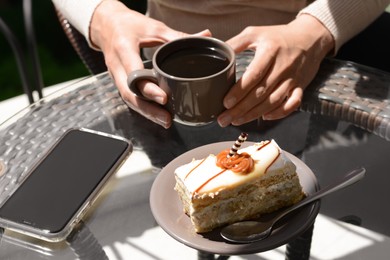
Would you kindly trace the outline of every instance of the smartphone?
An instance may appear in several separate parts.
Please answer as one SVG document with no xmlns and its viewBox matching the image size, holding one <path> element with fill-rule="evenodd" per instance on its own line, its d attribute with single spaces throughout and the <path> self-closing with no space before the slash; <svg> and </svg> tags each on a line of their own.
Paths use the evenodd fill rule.
<svg viewBox="0 0 390 260">
<path fill-rule="evenodd" d="M 0 207 L 0 226 L 8 229 L 51 242 L 57 242 L 65 239 L 80 220 L 97 196 L 102 187 L 131 153 L 132 149 L 131 142 L 123 138 L 83 128 L 69 129 L 49 150 L 35 166 L 16 190 Z"/>
</svg>

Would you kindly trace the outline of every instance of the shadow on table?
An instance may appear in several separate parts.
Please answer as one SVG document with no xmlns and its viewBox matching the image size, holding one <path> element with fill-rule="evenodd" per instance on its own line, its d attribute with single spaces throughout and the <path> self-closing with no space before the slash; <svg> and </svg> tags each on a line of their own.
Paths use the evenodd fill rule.
<svg viewBox="0 0 390 260">
<path fill-rule="evenodd" d="M 377 224 L 374 229 L 385 230 L 383 226 L 390 217 L 390 212 L 378 212 L 384 208 L 379 206 L 375 203 L 383 196 L 383 192 L 390 192 L 386 187 L 388 182 L 383 170 L 388 168 L 385 156 L 362 157 L 358 149 L 371 149 L 380 155 L 388 154 L 389 150 L 383 139 L 367 133 L 355 127 L 338 123 L 331 123 L 333 119 L 320 116 L 314 116 L 308 113 L 297 113 L 283 120 L 267 122 L 257 121 L 238 127 L 220 128 L 217 124 L 212 124 L 198 128 L 175 125 L 170 129 L 166 130 L 131 111 L 119 113 L 113 121 L 100 123 L 91 128 L 98 130 L 120 135 L 129 139 L 133 142 L 135 150 L 144 151 L 147 155 L 152 167 L 146 171 L 123 176 L 112 180 L 85 219 L 89 232 L 99 241 L 98 245 L 114 249 L 116 243 L 128 244 L 128 238 L 140 237 L 148 230 L 157 226 L 149 206 L 149 191 L 159 170 L 180 154 L 196 147 L 214 142 L 235 140 L 241 132 L 249 132 L 249 141 L 257 141 L 267 139 L 274 139 L 286 150 L 304 160 L 316 175 L 320 183 L 325 183 L 333 178 L 334 174 L 341 174 L 350 169 L 340 162 L 347 152 L 349 158 L 366 167 L 369 175 L 365 178 L 369 184 L 358 184 L 350 189 L 341 192 L 339 197 L 329 197 L 329 201 L 323 200 L 322 212 L 327 215 L 339 217 L 359 211 L 363 211 L 363 223 Z M 75 254 L 81 259 L 92 259 L 86 254 L 80 253 L 78 245 L 85 240 L 76 240 L 71 251 L 64 243 L 53 247 L 45 244 L 31 243 L 27 246 L 9 245 L 16 242 L 3 239 L 0 247 L 7 246 L 7 253 L 29 250 L 31 259 L 39 259 L 53 257 L 57 259 L 66 259 L 73 258 Z M 344 205 L 341 212 L 334 211 L 340 209 L 340 205 Z M 383 221 L 373 220 L 379 216 Z M 100 251 L 104 260 L 104 251 Z M 99 256 L 93 255 L 94 260 Z"/>
<path fill-rule="evenodd" d="M 133 142 L 134 147 L 139 147 L 146 152 L 151 160 L 153 165 L 160 168 L 165 166 L 172 160 L 183 153 L 200 146 L 212 143 L 226 141 L 232 141 L 232 145 L 242 132 L 248 133 L 248 141 L 257 141 L 271 139 L 275 139 L 281 147 L 293 154 L 296 154 L 303 150 L 308 126 L 308 120 L 311 116 L 306 113 L 296 113 L 282 120 L 268 121 L 257 120 L 239 127 L 231 127 L 221 128 L 216 122 L 211 124 L 199 127 L 192 127 L 174 123 L 172 127 L 167 130 L 132 111 L 120 114 L 115 122 L 115 128 L 118 134 L 127 138 Z M 294 135 L 294 139 L 290 138 Z"/>
</svg>

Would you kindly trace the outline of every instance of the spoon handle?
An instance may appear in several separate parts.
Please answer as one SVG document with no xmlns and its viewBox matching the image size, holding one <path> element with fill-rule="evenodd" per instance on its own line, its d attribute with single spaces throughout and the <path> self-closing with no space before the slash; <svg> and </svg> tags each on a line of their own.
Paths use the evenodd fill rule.
<svg viewBox="0 0 390 260">
<path fill-rule="evenodd" d="M 290 207 L 284 211 L 278 216 L 278 220 L 286 215 L 291 212 L 298 208 L 314 201 L 333 192 L 348 186 L 360 180 L 365 176 L 365 172 L 366 172 L 365 168 L 359 168 L 354 170 L 353 170 L 342 177 L 337 179 L 333 184 L 319 190 L 305 198 L 299 202 Z"/>
</svg>

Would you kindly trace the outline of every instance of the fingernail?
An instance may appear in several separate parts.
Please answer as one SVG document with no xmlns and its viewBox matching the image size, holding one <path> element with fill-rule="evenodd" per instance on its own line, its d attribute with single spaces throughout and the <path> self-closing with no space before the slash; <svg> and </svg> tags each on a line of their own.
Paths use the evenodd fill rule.
<svg viewBox="0 0 390 260">
<path fill-rule="evenodd" d="M 262 119 L 266 121 L 268 120 L 272 120 L 272 116 L 270 115 L 264 115 L 263 114 Z"/>
<path fill-rule="evenodd" d="M 223 115 L 225 116 L 222 116 L 218 118 L 218 122 L 221 127 L 225 127 L 229 125 L 231 123 L 232 119 L 232 117 L 227 115 Z"/>
<path fill-rule="evenodd" d="M 155 98 L 154 96 L 154 101 L 159 104 L 162 105 L 164 105 L 165 104 L 164 99 L 164 98 L 160 96 L 156 96 Z"/>
<path fill-rule="evenodd" d="M 164 128 L 168 128 L 170 124 L 169 118 L 165 114 L 163 115 L 156 115 L 154 118 L 156 123 L 164 127 Z"/>
<path fill-rule="evenodd" d="M 230 97 L 232 98 L 228 98 L 225 103 L 225 107 L 228 109 L 229 109 L 235 105 L 236 103 L 236 98 L 234 97 Z"/>
</svg>

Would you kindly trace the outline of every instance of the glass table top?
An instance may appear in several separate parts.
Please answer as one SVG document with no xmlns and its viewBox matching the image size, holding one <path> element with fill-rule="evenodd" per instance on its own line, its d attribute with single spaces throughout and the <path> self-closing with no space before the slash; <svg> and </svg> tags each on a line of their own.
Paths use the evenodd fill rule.
<svg viewBox="0 0 390 260">
<path fill-rule="evenodd" d="M 7 231 L 2 235 L 0 246 L 0 258 L 15 259 L 27 258 L 32 259 L 92 259 L 107 258 L 103 248 L 113 248 L 116 243 L 128 243 L 129 238 L 136 237 L 157 225 L 150 210 L 149 201 L 149 192 L 155 178 L 168 163 L 188 150 L 211 143 L 236 140 L 241 132 L 249 133 L 248 141 L 275 139 L 282 148 L 302 160 L 314 172 L 320 185 L 324 186 L 336 176 L 358 167 L 364 166 L 367 171 L 365 179 L 351 187 L 321 200 L 320 213 L 338 219 L 351 214 L 363 220 L 361 226 L 390 236 L 390 225 L 385 224 L 390 217 L 390 209 L 383 210 L 384 198 L 390 197 L 390 190 L 386 187 L 390 179 L 388 172 L 390 165 L 388 158 L 390 151 L 390 143 L 382 131 L 367 131 L 345 119 L 328 114 L 324 115 L 310 111 L 298 111 L 285 119 L 274 121 L 257 120 L 239 127 L 221 128 L 215 123 L 200 127 L 190 127 L 175 123 L 167 130 L 149 121 L 127 107 L 120 97 L 108 74 L 105 73 L 89 77 L 64 88 L 26 108 L 0 125 L 0 202 L 13 192 L 35 162 L 67 129 L 74 127 L 84 127 L 125 137 L 133 143 L 134 151 L 128 160 L 105 188 L 98 200 L 84 218 L 80 226 L 67 241 L 56 243 L 49 243 L 26 237 Z M 242 72 L 238 66 L 238 74 Z"/>
</svg>

